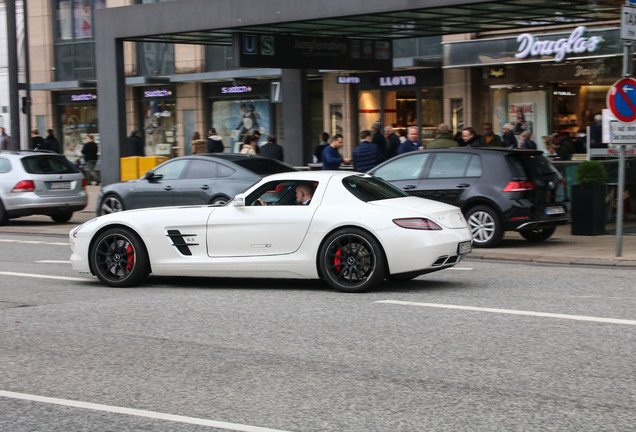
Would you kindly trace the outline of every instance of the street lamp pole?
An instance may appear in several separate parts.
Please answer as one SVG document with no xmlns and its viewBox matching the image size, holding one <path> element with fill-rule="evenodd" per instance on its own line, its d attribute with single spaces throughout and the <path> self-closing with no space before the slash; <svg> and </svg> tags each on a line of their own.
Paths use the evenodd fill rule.
<svg viewBox="0 0 636 432">
<path fill-rule="evenodd" d="M 9 84 L 10 132 L 11 130 L 11 149 L 16 150 L 20 149 L 21 136 L 20 131 L 19 87 L 18 78 L 19 71 L 17 49 L 16 20 L 16 15 L 15 0 L 5 0 L 6 7 L 8 54 Z"/>
</svg>

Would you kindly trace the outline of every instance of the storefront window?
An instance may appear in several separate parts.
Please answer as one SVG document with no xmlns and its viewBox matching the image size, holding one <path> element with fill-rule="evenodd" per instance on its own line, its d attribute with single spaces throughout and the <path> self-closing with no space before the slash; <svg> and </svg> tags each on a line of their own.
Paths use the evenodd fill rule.
<svg viewBox="0 0 636 432">
<path fill-rule="evenodd" d="M 435 137 L 438 125 L 443 122 L 443 93 L 442 88 L 424 88 L 420 90 L 420 125 L 422 129 L 421 136 L 422 142 L 436 138 Z"/>
<path fill-rule="evenodd" d="M 360 91 L 358 94 L 358 126 L 360 130 L 371 129 L 374 122 L 380 121 L 381 106 L 380 99 L 380 90 L 370 90 L 368 91 Z"/>
<path fill-rule="evenodd" d="M 145 151 L 146 155 L 157 155 L 174 156 L 176 141 L 176 134 L 177 130 L 176 119 L 176 100 L 174 96 L 173 90 L 164 88 L 158 89 L 145 89 L 141 91 L 140 109 L 140 113 L 142 117 L 143 131 L 145 142 Z"/>
<path fill-rule="evenodd" d="M 86 137 L 89 133 L 95 138 L 95 142 L 99 144 L 98 112 L 97 107 L 97 96 L 95 90 L 91 90 L 84 92 L 71 92 L 73 93 L 62 92 L 58 94 L 57 101 L 60 127 L 62 132 L 62 136 L 60 140 L 63 147 L 63 154 L 72 161 L 81 156 L 81 150 L 83 145 L 86 141 Z"/>
<path fill-rule="evenodd" d="M 250 100 L 220 100 L 212 101 L 211 106 L 211 114 L 212 126 L 216 128 L 217 133 L 222 137 L 226 148 L 226 152 L 239 152 L 243 138 L 246 134 L 250 134 L 257 130 L 261 133 L 262 140 L 266 138 L 270 133 L 270 104 L 268 99 L 254 99 Z"/>
<path fill-rule="evenodd" d="M 340 104 L 331 104 L 329 109 L 330 111 L 329 115 L 330 123 L 330 136 L 337 134 L 343 134 L 344 129 L 343 128 L 343 106 Z"/>
<path fill-rule="evenodd" d="M 58 0 L 57 6 L 58 18 L 58 38 L 67 41 L 77 39 L 83 39 L 94 37 L 93 26 L 93 13 L 94 9 L 98 9 L 105 8 L 106 0 Z"/>
</svg>

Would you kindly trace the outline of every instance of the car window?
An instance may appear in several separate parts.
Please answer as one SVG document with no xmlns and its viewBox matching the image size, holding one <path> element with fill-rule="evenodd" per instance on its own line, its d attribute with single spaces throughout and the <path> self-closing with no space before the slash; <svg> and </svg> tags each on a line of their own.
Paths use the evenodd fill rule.
<svg viewBox="0 0 636 432">
<path fill-rule="evenodd" d="M 63 174 L 78 173 L 79 169 L 75 166 L 63 156 L 45 156 L 40 155 L 36 156 L 28 156 L 21 159 L 22 164 L 26 172 L 32 174 Z"/>
<path fill-rule="evenodd" d="M 217 176 L 220 178 L 225 177 L 229 177 L 234 174 L 236 170 L 228 166 L 223 165 L 218 163 L 217 168 Z"/>
<path fill-rule="evenodd" d="M 547 179 L 552 179 L 556 174 L 558 177 L 558 172 L 556 169 L 547 158 L 540 154 L 516 154 L 510 155 L 509 159 L 513 162 L 513 174 L 515 178 L 527 178 L 539 185 L 543 185 Z"/>
<path fill-rule="evenodd" d="M 365 202 L 402 197 L 409 196 L 405 192 L 381 179 L 376 177 L 366 177 L 353 175 L 343 179 L 343 184 L 347 190 L 353 194 L 357 198 Z"/>
<path fill-rule="evenodd" d="M 379 168 L 373 172 L 374 176 L 379 177 L 387 181 L 402 180 L 408 180 L 420 178 L 424 166 L 430 155 L 430 153 L 418 152 L 411 155 L 394 160 Z"/>
<path fill-rule="evenodd" d="M 428 178 L 440 178 L 461 177 L 465 177 L 472 155 L 465 153 L 437 153 L 431 164 L 428 175 Z"/>
<path fill-rule="evenodd" d="M 465 177 L 480 177 L 482 174 L 481 158 L 477 155 L 472 155 L 467 168 L 465 175 Z"/>
<path fill-rule="evenodd" d="M 294 205 L 298 204 L 296 200 L 296 186 L 301 183 L 311 184 L 309 185 L 313 187 L 314 191 L 318 185 L 318 182 L 313 182 L 292 180 L 284 181 L 279 180 L 266 183 L 248 196 L 245 203 L 247 206 L 254 205 Z"/>
<path fill-rule="evenodd" d="M 217 169 L 218 165 L 215 161 L 199 160 L 191 160 L 189 165 L 187 171 L 185 178 L 191 179 L 204 178 L 217 178 Z"/>
<path fill-rule="evenodd" d="M 9 160 L 5 158 L 0 158 L 0 173 L 6 173 L 10 171 L 11 169 L 11 164 Z"/>
<path fill-rule="evenodd" d="M 163 180 L 171 180 L 178 179 L 181 177 L 188 162 L 188 159 L 181 159 L 167 162 L 161 165 L 154 170 L 154 175 L 161 175 Z"/>
</svg>

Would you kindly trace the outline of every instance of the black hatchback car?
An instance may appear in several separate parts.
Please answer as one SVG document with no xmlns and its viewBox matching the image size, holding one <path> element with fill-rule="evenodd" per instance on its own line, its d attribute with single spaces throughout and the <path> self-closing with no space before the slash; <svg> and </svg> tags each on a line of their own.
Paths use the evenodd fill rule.
<svg viewBox="0 0 636 432">
<path fill-rule="evenodd" d="M 500 148 L 474 148 L 460 147 L 456 148 L 415 151 L 396 156 L 368 172 L 393 184 L 410 194 L 452 204 L 461 208 L 473 233 L 475 247 L 494 247 L 501 241 L 504 231 L 517 231 L 526 239 L 532 241 L 544 241 L 553 235 L 557 225 L 568 224 L 569 214 L 566 206 L 567 198 L 565 183 L 561 175 L 540 151 L 524 150 L 512 150 Z"/>
</svg>

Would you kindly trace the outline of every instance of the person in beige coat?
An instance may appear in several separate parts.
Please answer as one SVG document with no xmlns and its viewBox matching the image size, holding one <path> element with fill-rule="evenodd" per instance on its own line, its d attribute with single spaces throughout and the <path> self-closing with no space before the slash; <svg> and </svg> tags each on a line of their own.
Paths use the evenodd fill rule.
<svg viewBox="0 0 636 432">
<path fill-rule="evenodd" d="M 199 132 L 194 132 L 192 137 L 191 144 L 191 150 L 192 154 L 199 154 L 206 153 L 207 149 L 207 140 L 203 140 L 200 135 Z"/>
</svg>

